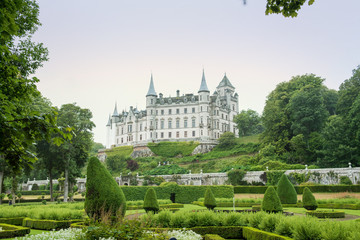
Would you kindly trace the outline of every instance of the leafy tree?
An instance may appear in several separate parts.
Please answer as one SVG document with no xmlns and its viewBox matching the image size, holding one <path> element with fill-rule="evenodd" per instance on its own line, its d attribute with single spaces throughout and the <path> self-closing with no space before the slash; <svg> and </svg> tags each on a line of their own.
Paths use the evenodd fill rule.
<svg viewBox="0 0 360 240">
<path fill-rule="evenodd" d="M 213 193 L 212 192 L 210 187 L 209 186 L 206 190 L 204 198 L 204 203 L 205 207 L 206 207 L 210 210 L 212 210 L 217 206 L 216 201 L 216 200 Z"/>
<path fill-rule="evenodd" d="M 222 134 L 218 140 L 218 144 L 217 148 L 222 149 L 227 149 L 232 148 L 235 144 L 236 146 L 236 139 L 235 135 L 231 132 L 226 132 Z"/>
<path fill-rule="evenodd" d="M 132 170 L 130 171 L 134 171 L 138 169 L 139 167 L 138 163 L 134 160 L 133 159 L 129 159 L 128 161 L 127 159 L 127 169 Z"/>
<path fill-rule="evenodd" d="M 271 14 L 281 14 L 285 17 L 297 17 L 298 13 L 298 12 L 301 8 L 307 1 L 305 0 L 267 0 L 266 11 L 265 10 L 266 15 Z M 313 4 L 316 0 L 309 0 L 308 3 L 309 6 Z"/>
<path fill-rule="evenodd" d="M 87 169 L 86 195 L 85 198 L 85 210 L 89 217 L 93 217 L 98 220 L 101 216 L 101 214 L 105 214 L 110 212 L 113 217 L 120 213 L 124 217 L 126 210 L 126 202 L 125 197 L 121 189 L 118 185 L 115 180 L 106 169 L 100 162 L 96 157 L 91 157 L 88 164 Z"/>
<path fill-rule="evenodd" d="M 92 145 L 90 152 L 92 156 L 96 156 L 98 154 L 98 150 L 103 149 L 106 147 L 101 143 L 99 143 L 93 142 Z"/>
<path fill-rule="evenodd" d="M 279 197 L 282 204 L 296 204 L 297 202 L 297 193 L 293 185 L 285 174 L 283 174 L 280 179 L 277 186 L 277 193 Z"/>
<path fill-rule="evenodd" d="M 261 207 L 263 211 L 274 213 L 278 212 L 282 212 L 282 207 L 280 199 L 276 191 L 273 186 L 269 186 L 265 192 Z"/>
<path fill-rule="evenodd" d="M 357 67 L 357 68 L 353 70 L 353 74 L 352 77 L 346 80 L 340 85 L 338 93 L 339 94 L 339 98 L 337 104 L 336 111 L 339 115 L 344 116 L 345 116 L 349 113 L 351 109 L 353 104 L 360 93 L 360 66 Z"/>
<path fill-rule="evenodd" d="M 235 169 L 231 170 L 227 173 L 228 179 L 231 184 L 231 185 L 235 186 L 237 185 L 241 185 L 245 183 L 243 182 L 247 183 L 245 182 L 247 181 L 243 181 L 244 176 L 246 175 L 246 171 L 245 171 L 241 169 Z"/>
<path fill-rule="evenodd" d="M 259 115 L 256 111 L 249 109 L 247 110 L 242 110 L 239 114 L 235 116 L 234 121 L 237 125 L 237 127 L 239 131 L 239 136 L 248 136 L 256 134 L 261 133 L 263 129 L 261 123 L 261 119 Z"/>
<path fill-rule="evenodd" d="M 303 191 L 303 195 L 302 199 L 303 203 L 303 207 L 308 210 L 316 210 L 318 206 L 316 200 L 314 196 L 308 187 L 305 187 Z"/>
<path fill-rule="evenodd" d="M 150 212 L 157 213 L 159 210 L 159 205 L 157 199 L 156 193 L 154 189 L 153 188 L 149 188 L 146 193 L 144 199 L 143 208 L 144 208 L 146 212 Z"/>
</svg>

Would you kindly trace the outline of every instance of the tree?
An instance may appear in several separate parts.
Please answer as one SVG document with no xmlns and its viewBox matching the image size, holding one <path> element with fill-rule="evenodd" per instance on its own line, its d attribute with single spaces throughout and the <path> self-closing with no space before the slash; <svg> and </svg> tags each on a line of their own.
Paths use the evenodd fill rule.
<svg viewBox="0 0 360 240">
<path fill-rule="evenodd" d="M 297 17 L 298 13 L 298 12 L 304 4 L 305 4 L 306 0 L 267 0 L 266 11 L 265 10 L 266 15 L 271 14 L 281 14 L 285 17 Z M 316 0 L 309 0 L 308 3 L 309 6 L 313 4 Z"/>
<path fill-rule="evenodd" d="M 206 208 L 207 206 L 207 209 L 212 210 L 217 206 L 216 201 L 216 200 L 213 193 L 212 192 L 210 187 L 207 187 L 204 198 L 204 204 Z"/>
<path fill-rule="evenodd" d="M 147 213 L 148 212 L 151 211 L 151 212 L 156 213 L 159 211 L 159 205 L 157 199 L 156 193 L 154 189 L 150 187 L 147 191 L 144 198 L 144 202 L 143 207 Z"/>
<path fill-rule="evenodd" d="M 228 179 L 231 185 L 235 186 L 238 185 L 245 185 L 244 182 L 246 183 L 246 181 L 243 181 L 244 176 L 246 175 L 246 171 L 245 171 L 241 169 L 234 169 L 232 170 L 231 170 L 227 173 Z"/>
<path fill-rule="evenodd" d="M 231 132 L 226 132 L 222 134 L 218 140 L 219 144 L 218 143 L 218 148 L 223 149 L 227 149 L 232 147 L 236 144 L 236 140 L 235 135 Z"/>
<path fill-rule="evenodd" d="M 316 200 L 314 196 L 308 187 L 305 187 L 303 191 L 303 195 L 302 199 L 303 203 L 303 207 L 308 210 L 316 210 L 318 206 Z"/>
<path fill-rule="evenodd" d="M 237 125 L 237 127 L 239 131 L 239 136 L 248 136 L 256 134 L 263 132 L 262 131 L 261 119 L 259 115 L 256 111 L 249 109 L 247 110 L 242 110 L 239 114 L 235 116 L 234 121 Z"/>
<path fill-rule="evenodd" d="M 126 210 L 126 202 L 125 197 L 121 189 L 118 185 L 115 180 L 101 163 L 96 157 L 91 157 L 88 164 L 87 171 L 86 191 L 85 202 L 85 210 L 89 217 L 97 219 L 101 218 L 102 214 L 110 213 L 112 216 L 116 216 L 119 214 L 124 217 Z"/>
<path fill-rule="evenodd" d="M 297 202 L 297 193 L 293 185 L 285 174 L 283 174 L 280 179 L 277 186 L 277 193 L 279 197 L 282 204 L 296 204 Z"/>
<path fill-rule="evenodd" d="M 278 212 L 282 212 L 283 209 L 282 208 L 281 202 L 279 196 L 278 196 L 276 191 L 273 186 L 269 186 L 265 192 L 262 204 L 262 210 L 268 212 L 274 213 Z"/>
<path fill-rule="evenodd" d="M 340 85 L 338 95 L 339 93 L 339 98 L 337 103 L 336 110 L 337 114 L 341 115 L 342 116 L 346 116 L 350 111 L 353 104 L 360 93 L 360 66 L 357 67 L 357 68 L 353 70 L 353 74 L 351 78 L 346 80 Z"/>
</svg>

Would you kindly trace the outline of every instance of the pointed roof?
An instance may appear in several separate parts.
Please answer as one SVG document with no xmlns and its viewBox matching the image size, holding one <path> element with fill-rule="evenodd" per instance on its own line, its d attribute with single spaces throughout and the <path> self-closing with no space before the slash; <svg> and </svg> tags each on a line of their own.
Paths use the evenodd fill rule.
<svg viewBox="0 0 360 240">
<path fill-rule="evenodd" d="M 112 116 L 118 116 L 119 115 L 117 109 L 117 103 L 115 103 L 115 106 L 114 111 Z"/>
<path fill-rule="evenodd" d="M 230 82 L 226 75 L 226 72 L 222 80 L 217 87 L 217 88 L 224 87 L 228 87 L 235 88 Z"/>
<path fill-rule="evenodd" d="M 110 126 L 111 124 L 110 113 L 109 115 L 108 122 L 106 126 Z"/>
<path fill-rule="evenodd" d="M 204 69 L 203 68 L 202 79 L 200 88 L 198 92 L 198 93 L 203 92 L 210 92 L 208 89 L 206 82 L 204 73 Z"/>
<path fill-rule="evenodd" d="M 153 82 L 153 76 L 151 73 L 151 79 L 149 89 L 147 94 L 146 97 L 151 96 L 157 96 L 157 94 L 156 94 Z"/>
</svg>

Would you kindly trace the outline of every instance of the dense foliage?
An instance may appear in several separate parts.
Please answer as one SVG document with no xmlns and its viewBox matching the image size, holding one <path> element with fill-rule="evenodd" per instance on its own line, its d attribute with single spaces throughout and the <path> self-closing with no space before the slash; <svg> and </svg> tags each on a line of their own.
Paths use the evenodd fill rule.
<svg viewBox="0 0 360 240">
<path fill-rule="evenodd" d="M 246 181 L 243 181 L 244 176 L 246 175 L 246 171 L 245 171 L 241 169 L 234 169 L 232 170 L 231 170 L 227 173 L 228 179 L 231 185 L 235 186 L 238 185 L 245 185 Z"/>
<path fill-rule="evenodd" d="M 282 207 L 280 199 L 274 187 L 270 186 L 269 186 L 265 192 L 261 208 L 264 211 L 272 213 L 281 212 L 282 212 Z"/>
<path fill-rule="evenodd" d="M 253 135 L 261 133 L 263 131 L 263 127 L 261 123 L 261 118 L 259 114 L 255 111 L 250 109 L 246 110 L 242 110 L 239 114 L 234 117 L 234 121 L 237 125 L 237 127 L 239 131 L 239 135 L 240 137 Z"/>
<path fill-rule="evenodd" d="M 282 204 L 296 204 L 297 202 L 297 193 L 294 187 L 285 174 L 283 174 L 280 179 L 277 186 L 277 193 L 279 197 Z"/>
<path fill-rule="evenodd" d="M 205 192 L 204 201 L 204 206 L 206 206 L 209 210 L 213 210 L 215 208 L 217 204 L 216 205 L 216 200 L 213 193 L 212 194 L 211 188 L 207 188 Z"/>
<path fill-rule="evenodd" d="M 85 203 L 85 210 L 89 217 L 98 218 L 105 214 L 109 213 L 113 216 L 121 215 L 124 216 L 126 211 L 126 200 L 124 195 L 121 189 L 118 185 L 114 179 L 96 157 L 91 157 L 88 163 L 87 172 L 86 192 Z"/>
<path fill-rule="evenodd" d="M 146 211 L 147 212 L 151 211 L 152 212 L 157 213 L 159 210 L 159 206 L 155 190 L 152 188 L 148 188 L 148 189 L 145 195 L 143 207 Z"/>
<path fill-rule="evenodd" d="M 166 142 L 152 143 L 148 143 L 148 146 L 156 155 L 171 158 L 171 157 L 182 156 L 190 156 L 193 151 L 199 144 L 198 142 L 194 142 L 190 141 L 192 142 Z"/>
<path fill-rule="evenodd" d="M 185 174 L 189 172 L 185 169 L 181 167 L 176 164 L 172 164 L 170 165 L 162 165 L 155 168 L 151 170 L 144 173 L 146 175 L 164 175 L 181 174 Z"/>
</svg>

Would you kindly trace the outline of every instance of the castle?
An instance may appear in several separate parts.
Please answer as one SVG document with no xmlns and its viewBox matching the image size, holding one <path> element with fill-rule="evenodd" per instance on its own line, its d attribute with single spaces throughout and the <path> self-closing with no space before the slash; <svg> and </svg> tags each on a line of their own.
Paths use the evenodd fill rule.
<svg viewBox="0 0 360 240">
<path fill-rule="evenodd" d="M 239 113 L 238 96 L 234 87 L 225 74 L 223 78 L 212 95 L 210 95 L 203 70 L 200 88 L 197 95 L 191 94 L 180 95 L 180 90 L 176 90 L 176 97 L 163 97 L 162 93 L 157 94 L 154 87 L 153 76 L 151 75 L 150 85 L 146 97 L 146 110 L 139 110 L 131 106 L 129 111 L 124 111 L 118 113 L 116 103 L 113 114 L 109 118 L 107 125 L 107 137 L 106 148 L 110 148 L 116 146 L 146 144 L 149 142 L 170 141 L 187 141 L 214 142 L 219 138 L 221 134 L 227 131 L 232 131 L 237 137 L 236 125 L 233 121 L 234 116 Z"/>
</svg>

